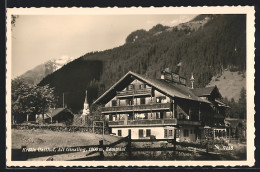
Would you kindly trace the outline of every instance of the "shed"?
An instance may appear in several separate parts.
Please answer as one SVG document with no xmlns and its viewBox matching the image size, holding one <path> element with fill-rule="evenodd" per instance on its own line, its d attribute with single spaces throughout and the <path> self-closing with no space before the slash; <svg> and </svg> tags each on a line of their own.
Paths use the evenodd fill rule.
<svg viewBox="0 0 260 172">
<path fill-rule="evenodd" d="M 63 123 L 69 125 L 71 125 L 73 122 L 74 115 L 73 114 L 69 109 L 65 108 L 55 108 L 57 109 L 52 109 L 50 114 L 46 114 L 46 118 L 44 119 L 46 123 Z"/>
</svg>

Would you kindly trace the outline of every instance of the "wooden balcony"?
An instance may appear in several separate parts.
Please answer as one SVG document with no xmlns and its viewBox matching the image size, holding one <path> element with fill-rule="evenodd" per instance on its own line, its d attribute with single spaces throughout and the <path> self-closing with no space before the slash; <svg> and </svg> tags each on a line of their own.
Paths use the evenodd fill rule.
<svg viewBox="0 0 260 172">
<path fill-rule="evenodd" d="M 177 122 L 178 125 L 201 125 L 201 122 L 199 121 L 183 120 L 178 119 Z"/>
<path fill-rule="evenodd" d="M 116 94 L 117 92 L 117 97 L 120 97 L 118 98 L 123 97 L 138 96 L 145 95 L 150 96 L 152 92 L 151 88 L 146 88 L 144 89 L 138 89 L 123 91 L 117 91 Z"/>
<path fill-rule="evenodd" d="M 112 113 L 121 112 L 140 111 L 145 111 L 162 110 L 170 110 L 171 108 L 171 103 L 159 103 L 155 104 L 150 104 L 136 105 L 122 106 L 106 107 L 102 107 L 101 109 L 102 113 Z"/>
<path fill-rule="evenodd" d="M 177 119 L 173 118 L 174 119 L 146 119 L 140 120 L 142 119 L 138 120 L 127 120 L 127 123 L 124 122 L 126 121 L 109 121 L 108 123 L 109 127 L 118 127 L 135 126 L 156 126 L 173 125 L 177 125 Z"/>
</svg>

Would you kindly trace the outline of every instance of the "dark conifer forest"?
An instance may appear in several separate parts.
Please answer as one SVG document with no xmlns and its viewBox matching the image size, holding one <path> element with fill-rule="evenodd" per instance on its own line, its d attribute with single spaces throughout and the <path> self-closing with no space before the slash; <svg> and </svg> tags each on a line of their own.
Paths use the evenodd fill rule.
<svg viewBox="0 0 260 172">
<path fill-rule="evenodd" d="M 148 31 L 144 30 L 138 30 L 130 33 L 126 40 L 124 45 L 111 49 L 99 52 L 94 52 L 88 53 L 77 59 L 69 63 L 60 69 L 44 78 L 38 85 L 44 85 L 48 84 L 55 89 L 55 93 L 59 98 L 59 105 L 62 106 L 64 93 L 64 98 L 65 104 L 75 112 L 79 112 L 83 107 L 86 88 L 88 91 L 88 100 L 90 104 L 100 95 L 130 70 L 134 72 L 155 78 L 159 78 L 162 70 L 168 67 L 174 71 L 178 63 L 183 62 L 179 72 L 182 76 L 186 77 L 189 86 L 189 79 L 193 71 L 195 82 L 195 87 L 205 87 L 210 81 L 212 76 L 219 75 L 226 69 L 237 71 L 246 71 L 246 15 L 199 15 L 191 21 L 198 21 L 203 20 L 207 16 L 211 18 L 206 24 L 196 29 L 189 27 L 178 28 L 178 27 L 171 28 L 158 24 Z"/>
</svg>

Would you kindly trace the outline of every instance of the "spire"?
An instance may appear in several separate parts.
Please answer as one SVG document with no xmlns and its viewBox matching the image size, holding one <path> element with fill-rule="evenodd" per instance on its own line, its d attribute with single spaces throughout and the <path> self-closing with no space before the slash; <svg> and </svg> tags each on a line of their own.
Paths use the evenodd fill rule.
<svg viewBox="0 0 260 172">
<path fill-rule="evenodd" d="M 193 74 L 192 72 L 190 80 L 192 85 L 191 88 L 194 89 L 194 82 L 195 80 L 193 76 Z"/>
<path fill-rule="evenodd" d="M 86 92 L 85 100 L 84 104 L 88 104 L 87 97 L 87 89 Z"/>
<path fill-rule="evenodd" d="M 89 105 L 87 99 L 87 89 L 86 91 L 85 102 L 84 103 L 83 114 L 81 115 L 88 115 L 90 113 L 89 109 Z"/>
</svg>

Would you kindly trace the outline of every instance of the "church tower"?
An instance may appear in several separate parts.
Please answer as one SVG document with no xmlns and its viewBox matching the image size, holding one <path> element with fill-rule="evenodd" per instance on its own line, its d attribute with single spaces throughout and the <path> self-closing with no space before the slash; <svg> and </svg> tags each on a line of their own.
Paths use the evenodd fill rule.
<svg viewBox="0 0 260 172">
<path fill-rule="evenodd" d="M 89 105 L 87 99 L 87 89 L 86 91 L 85 102 L 84 103 L 83 112 L 81 118 L 82 116 L 82 124 L 85 125 L 89 114 L 90 114 Z"/>
<path fill-rule="evenodd" d="M 195 80 L 193 76 L 193 74 L 192 72 L 190 80 L 192 85 L 191 86 L 192 89 L 194 89 L 194 82 Z"/>
</svg>

